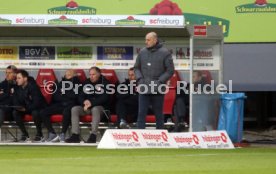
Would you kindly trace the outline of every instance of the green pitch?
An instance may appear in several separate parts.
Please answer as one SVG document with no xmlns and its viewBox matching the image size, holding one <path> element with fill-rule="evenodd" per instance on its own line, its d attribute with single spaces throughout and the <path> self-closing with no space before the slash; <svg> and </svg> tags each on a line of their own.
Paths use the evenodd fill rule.
<svg viewBox="0 0 276 174">
<path fill-rule="evenodd" d="M 131 150 L 99 150 L 94 147 L 57 147 L 53 146 L 49 147 L 43 146 L 0 146 L 0 174 L 12 174 L 16 173 L 21 174 L 49 174 L 53 173 L 66 174 L 102 173 L 119 174 L 134 174 L 139 173 L 144 174 L 148 173 L 165 174 L 202 174 L 212 174 L 216 173 L 223 174 L 275 174 L 276 170 L 276 148 L 247 148 L 231 150 L 208 150 L 186 149 L 153 149 Z"/>
</svg>

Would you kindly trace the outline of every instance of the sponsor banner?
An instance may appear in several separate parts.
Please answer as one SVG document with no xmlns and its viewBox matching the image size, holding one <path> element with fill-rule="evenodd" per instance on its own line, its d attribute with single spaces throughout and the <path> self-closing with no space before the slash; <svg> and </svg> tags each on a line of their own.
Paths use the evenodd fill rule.
<svg viewBox="0 0 276 174">
<path fill-rule="evenodd" d="M 19 49 L 19 59 L 23 59 L 24 60 L 26 59 L 39 60 L 43 59 L 48 60 L 54 60 L 55 58 L 55 47 L 53 46 L 20 46 Z"/>
<path fill-rule="evenodd" d="M 140 130 L 132 129 L 134 130 L 128 129 L 110 129 L 106 130 L 98 146 L 99 149 L 120 149 L 141 148 L 177 148 L 176 144 L 171 137 L 167 130 Z"/>
<path fill-rule="evenodd" d="M 92 66 L 98 66 L 102 68 L 113 69 L 128 69 L 134 66 L 136 57 L 144 46 L 143 44 L 135 44 L 127 46 L 119 46 L 116 44 L 99 45 L 93 44 L 89 46 L 85 45 L 75 46 L 71 46 L 60 44 L 50 44 L 52 45 L 45 44 L 42 46 L 30 46 L 24 43 L 24 46 L 17 45 L 13 46 L 4 45 L 0 47 L 0 60 L 16 60 L 20 57 L 20 63 L 22 62 L 25 68 L 39 68 L 40 64 L 43 67 L 53 67 L 58 69 L 73 68 L 84 68 L 88 69 Z M 220 66 L 219 51 L 219 46 L 203 45 L 199 47 L 194 48 L 194 66 L 195 70 L 219 70 Z M 178 45 L 169 43 L 164 46 L 171 51 L 174 60 L 175 68 L 178 70 L 188 70 L 190 64 L 189 60 L 190 52 L 188 45 Z M 39 60 L 45 60 L 45 64 L 40 62 Z M 49 62 L 46 60 L 52 60 Z M 1 68 L 5 68 L 3 65 Z"/>
<path fill-rule="evenodd" d="M 276 3 L 270 3 L 271 0 L 255 0 L 255 2 L 252 0 L 251 3 L 241 5 L 237 6 L 236 7 L 236 13 L 276 13 Z"/>
<path fill-rule="evenodd" d="M 129 46 L 98 46 L 97 49 L 97 59 L 100 60 L 133 60 L 133 47 Z"/>
<path fill-rule="evenodd" d="M 142 130 L 141 133 L 142 137 L 146 144 L 146 147 L 149 148 L 175 148 L 177 147 L 173 140 L 167 131 L 163 130 Z"/>
<path fill-rule="evenodd" d="M 194 50 L 194 69 L 197 70 L 219 70 L 220 68 L 220 60 L 218 48 L 216 47 L 202 46 L 204 47 L 195 47 Z M 174 60 L 175 68 L 181 70 L 188 70 L 190 66 L 189 57 L 190 59 L 190 49 L 188 46 L 180 47 L 173 47 L 169 46 L 168 49 L 172 51 L 172 55 Z"/>
<path fill-rule="evenodd" d="M 90 46 L 79 46 L 73 47 L 75 46 L 70 47 L 66 46 L 58 46 L 57 49 L 57 59 L 70 59 L 68 60 L 74 59 L 83 60 L 92 59 L 92 47 Z"/>
<path fill-rule="evenodd" d="M 170 133 L 170 134 L 176 143 L 179 149 L 180 148 L 206 148 L 206 146 L 201 138 L 202 137 L 199 137 L 198 133 L 194 133 L 192 132 L 190 133 Z"/>
<path fill-rule="evenodd" d="M 0 60 L 12 60 L 17 59 L 18 55 L 18 47 L 16 46 L 0 46 Z"/>
<path fill-rule="evenodd" d="M 205 132 L 198 132 L 178 133 L 170 133 L 173 139 L 176 143 L 179 148 L 194 148 L 213 149 L 232 149 L 234 148 L 233 144 L 226 131 L 207 131 Z"/>
<path fill-rule="evenodd" d="M 65 25 L 65 26 L 69 25 L 78 26 L 141 26 L 172 27 L 183 27 L 185 22 L 184 21 L 184 15 L 175 15 L 169 16 L 161 15 L 157 16 L 149 15 L 130 15 L 132 16 L 126 15 L 64 15 L 66 14 L 58 15 L 24 15 L 20 14 L 18 15 L 0 15 L 0 25 L 11 25 L 34 26 L 43 26 L 52 25 L 56 26 L 56 25 L 60 26 Z"/>
<path fill-rule="evenodd" d="M 79 21 L 78 23 L 78 20 L 74 19 L 70 16 L 71 17 L 63 15 L 61 16 L 60 16 L 57 18 L 49 19 L 47 24 L 50 25 L 78 25 Z"/>
<path fill-rule="evenodd" d="M 207 26 L 205 25 L 201 26 L 194 26 L 194 36 L 207 36 Z"/>
<path fill-rule="evenodd" d="M 194 54 L 193 54 L 195 59 L 213 59 L 213 49 L 211 48 L 199 47 L 195 47 L 194 50 Z M 190 48 L 188 47 L 176 47 L 176 51 L 175 53 L 176 59 L 189 59 L 190 57 Z"/>
<path fill-rule="evenodd" d="M 234 148 L 233 144 L 226 131 L 211 131 L 207 132 L 201 132 L 201 138 L 202 138 L 204 143 L 205 143 L 207 148 L 210 149 L 232 149 Z"/>
<path fill-rule="evenodd" d="M 47 11 L 48 14 L 58 14 L 62 15 L 66 14 L 71 15 L 89 14 L 94 15 L 92 14 L 96 14 L 96 10 L 95 8 L 83 5 L 79 5 L 78 3 L 73 0 L 72 0 L 64 4 L 60 4 L 60 6 L 49 8 Z"/>
<path fill-rule="evenodd" d="M 5 25 L 3 26 L 7 25 L 11 25 L 12 23 L 12 21 L 8 19 L 5 19 L 0 17 L 0 25 Z"/>
</svg>

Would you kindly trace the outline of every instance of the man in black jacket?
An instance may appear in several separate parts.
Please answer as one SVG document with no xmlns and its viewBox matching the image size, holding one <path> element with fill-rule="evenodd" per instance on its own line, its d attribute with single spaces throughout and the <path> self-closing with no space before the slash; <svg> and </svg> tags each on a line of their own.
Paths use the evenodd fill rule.
<svg viewBox="0 0 276 174">
<path fill-rule="evenodd" d="M 79 96 L 79 103 L 83 105 L 79 106 L 74 106 L 71 111 L 72 135 L 71 137 L 65 140 L 65 142 L 70 143 L 79 143 L 80 139 L 79 134 L 80 134 L 79 125 L 79 117 L 84 116 L 88 114 L 92 114 L 93 118 L 91 125 L 91 132 L 90 136 L 86 142 L 89 143 L 96 143 L 96 136 L 101 118 L 103 116 L 107 113 L 104 111 L 110 109 L 110 96 L 107 90 L 107 86 L 111 84 L 101 75 L 101 70 L 97 67 L 91 67 L 89 71 L 89 77 L 83 84 L 81 92 Z"/>
<path fill-rule="evenodd" d="M 33 118 L 35 125 L 36 125 L 37 133 L 34 139 L 32 140 L 35 142 L 42 142 L 44 139 L 42 132 L 41 121 L 39 114 L 40 110 L 44 108 L 46 106 L 46 102 L 36 82 L 32 76 L 31 78 L 26 70 L 18 70 L 16 78 L 17 86 L 15 89 L 13 100 L 13 104 L 18 107 L 13 112 L 13 114 L 14 118 L 22 133 L 21 139 L 18 141 L 29 141 L 29 135 L 24 125 L 23 118 L 24 114 L 31 114 Z"/>
<path fill-rule="evenodd" d="M 128 120 L 136 122 L 138 113 L 138 94 L 136 90 L 136 80 L 134 72 L 134 68 L 130 68 L 128 71 L 128 78 L 124 82 L 119 85 L 120 87 L 120 91 L 117 90 L 117 94 L 116 113 L 118 117 L 119 127 L 119 128 L 124 129 L 124 128 L 128 128 L 127 122 L 127 118 L 128 116 Z"/>
<path fill-rule="evenodd" d="M 12 99 L 14 91 L 14 89 L 16 85 L 16 80 L 15 82 L 16 77 L 16 73 L 17 69 L 14 65 L 9 65 L 6 69 L 6 76 L 5 80 L 0 83 L 0 123 L 0 127 L 5 119 L 11 121 L 12 119 L 12 106 L 11 108 L 12 103 Z"/>
<path fill-rule="evenodd" d="M 40 116 L 42 120 L 43 120 L 44 124 L 47 129 L 49 133 L 48 138 L 45 142 L 55 142 L 59 141 L 64 142 L 65 140 L 65 136 L 68 128 L 71 122 L 71 110 L 73 106 L 77 105 L 77 97 L 78 91 L 76 87 L 76 85 L 80 83 L 78 78 L 75 74 L 74 70 L 70 69 L 65 72 L 65 75 L 59 83 L 57 83 L 55 91 L 53 94 L 52 98 L 51 105 L 42 110 L 41 109 Z M 53 128 L 51 122 L 51 118 L 50 120 L 52 114 L 62 114 L 63 116 L 62 124 L 62 128 L 60 136 L 58 136 Z"/>
<path fill-rule="evenodd" d="M 156 117 L 156 129 L 164 129 L 164 119 L 163 110 L 164 94 L 166 89 L 165 85 L 166 83 L 174 73 L 174 66 L 172 56 L 170 51 L 164 47 L 159 41 L 156 32 L 151 32 L 146 35 L 145 39 L 146 47 L 141 50 L 137 57 L 134 67 L 136 79 L 137 79 L 138 87 L 141 87 L 138 92 L 139 92 L 139 111 L 138 116 L 137 125 L 139 129 L 145 129 L 145 118 L 147 114 L 150 104 Z"/>
<path fill-rule="evenodd" d="M 177 93 L 176 96 L 174 107 L 174 114 L 176 119 L 175 122 L 175 127 L 173 131 L 176 132 L 181 132 L 189 125 L 185 122 L 188 120 L 187 115 L 188 117 L 187 110 L 188 106 L 189 108 L 189 92 L 190 84 L 187 84 L 185 92 L 184 90 L 180 90 L 180 93 Z M 200 71 L 193 71 L 193 76 L 192 83 L 193 83 L 191 92 L 199 92 L 197 91 L 204 93 L 202 90 L 204 86 L 204 85 L 208 84 L 203 76 L 202 72 Z M 210 89 L 210 88 L 206 88 L 208 92 Z"/>
</svg>

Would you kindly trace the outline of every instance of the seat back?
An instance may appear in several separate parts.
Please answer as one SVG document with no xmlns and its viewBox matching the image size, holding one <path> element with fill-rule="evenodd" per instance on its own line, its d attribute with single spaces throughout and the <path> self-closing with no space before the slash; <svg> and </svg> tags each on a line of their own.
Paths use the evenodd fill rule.
<svg viewBox="0 0 276 174">
<path fill-rule="evenodd" d="M 213 80 L 212 77 L 211 73 L 209 72 L 211 71 L 205 70 L 201 70 L 202 76 L 207 84 L 211 84 L 211 80 Z"/>
<path fill-rule="evenodd" d="M 36 82 L 39 86 L 40 87 L 44 87 L 44 85 L 48 83 L 50 81 L 55 82 L 57 79 L 53 69 L 39 69 L 36 80 Z"/>
<path fill-rule="evenodd" d="M 115 70 L 111 69 L 101 69 L 101 73 L 110 83 L 115 85 L 116 88 L 119 83 L 118 77 L 117 76 Z M 116 103 L 116 94 L 112 95 L 111 94 L 110 101 L 110 111 L 112 114 L 116 113 L 116 107 L 115 109 Z"/>
<path fill-rule="evenodd" d="M 101 69 L 101 73 L 110 83 L 114 84 L 118 84 L 119 82 L 117 75 L 116 76 L 115 70 L 111 69 Z"/>
<path fill-rule="evenodd" d="M 87 78 L 84 70 L 82 69 L 76 69 L 74 70 L 76 74 L 79 79 L 79 80 L 82 84 Z"/>
<path fill-rule="evenodd" d="M 55 74 L 53 70 L 54 69 L 39 69 L 36 80 L 37 85 L 39 86 L 42 94 L 45 98 L 48 104 L 51 102 L 52 96 L 51 90 L 53 90 L 53 83 L 57 81 L 56 75 Z"/>
<path fill-rule="evenodd" d="M 177 81 L 180 81 L 181 80 L 179 75 L 178 71 L 175 70 L 173 76 L 169 79 L 167 83 L 170 88 L 176 88 L 177 86 Z"/>
<path fill-rule="evenodd" d="M 176 96 L 176 89 L 174 88 L 169 88 L 169 91 L 165 94 L 164 98 L 163 109 L 163 114 L 166 115 L 172 115 L 173 113 L 173 108 Z"/>
</svg>

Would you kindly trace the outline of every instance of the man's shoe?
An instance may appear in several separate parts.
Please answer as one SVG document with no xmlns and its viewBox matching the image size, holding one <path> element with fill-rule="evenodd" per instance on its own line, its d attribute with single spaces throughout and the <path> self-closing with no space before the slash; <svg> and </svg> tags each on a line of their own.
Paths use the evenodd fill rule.
<svg viewBox="0 0 276 174">
<path fill-rule="evenodd" d="M 66 143 L 80 143 L 80 139 L 79 134 L 72 134 L 71 137 L 65 140 Z"/>
<path fill-rule="evenodd" d="M 90 135 L 87 141 L 85 142 L 88 143 L 96 143 L 96 135 L 94 134 L 90 134 Z"/>
<path fill-rule="evenodd" d="M 36 143 L 40 143 L 45 141 L 44 137 L 42 136 L 36 135 L 32 142 Z"/>
<path fill-rule="evenodd" d="M 59 141 L 63 143 L 65 142 L 65 134 L 63 133 L 62 132 L 59 136 Z"/>
<path fill-rule="evenodd" d="M 181 132 L 185 131 L 185 127 L 186 128 L 184 123 L 179 123 L 177 124 L 176 124 L 174 129 L 173 132 Z"/>
<path fill-rule="evenodd" d="M 47 138 L 46 142 L 58 142 L 59 140 L 59 136 L 57 134 L 53 133 L 49 133 L 48 140 Z"/>
<path fill-rule="evenodd" d="M 22 135 L 20 139 L 17 141 L 22 142 L 26 142 L 30 141 L 30 140 L 29 136 L 23 135 Z"/>
<path fill-rule="evenodd" d="M 122 129 L 128 129 L 129 127 L 127 123 L 125 121 L 121 121 L 119 126 L 121 130 Z"/>
</svg>

